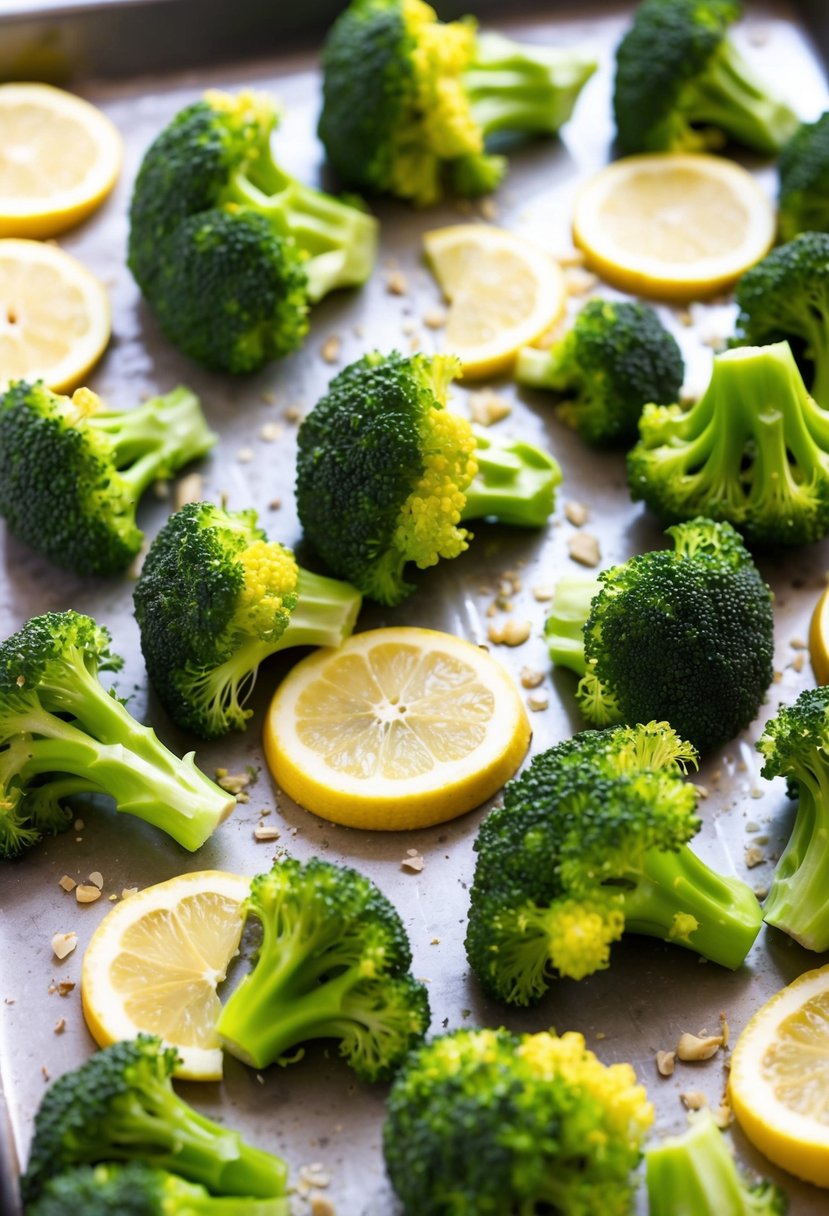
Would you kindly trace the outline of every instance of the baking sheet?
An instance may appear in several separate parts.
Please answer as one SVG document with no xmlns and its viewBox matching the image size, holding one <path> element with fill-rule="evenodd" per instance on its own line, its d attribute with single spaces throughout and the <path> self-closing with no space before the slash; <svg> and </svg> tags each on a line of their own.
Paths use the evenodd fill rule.
<svg viewBox="0 0 829 1216">
<path fill-rule="evenodd" d="M 251 875 L 268 868 L 278 847 L 302 859 L 315 854 L 356 866 L 375 879 L 401 912 L 412 939 L 415 974 L 428 981 L 435 1031 L 474 1024 L 526 1029 L 579 1029 L 603 1061 L 631 1060 L 657 1108 L 655 1134 L 678 1132 L 686 1120 L 679 1092 L 701 1089 L 715 1107 L 725 1085 L 727 1053 L 660 1079 L 654 1065 L 655 1050 L 673 1047 L 681 1031 L 715 1031 L 724 1012 L 735 1038 L 755 1009 L 783 984 L 824 961 L 773 930 L 763 930 L 745 966 L 733 974 L 656 940 L 630 938 L 614 947 L 610 969 L 580 982 L 558 981 L 538 1007 L 516 1012 L 484 999 L 468 972 L 462 947 L 475 834 L 486 807 L 436 829 L 398 834 L 362 833 L 330 825 L 302 810 L 275 789 L 264 767 L 260 730 L 264 708 L 280 676 L 299 655 L 292 651 L 268 661 L 259 675 L 248 732 L 196 748 L 205 772 L 256 770 L 248 798 L 195 857 L 138 821 L 100 811 L 83 812 L 84 828 L 49 841 L 0 873 L 0 1065 L 18 1153 L 24 1160 L 33 1116 L 48 1080 L 79 1064 L 94 1049 L 83 1023 L 78 986 L 62 997 L 55 985 L 79 980 L 83 950 L 114 895 L 191 870 L 217 867 Z M 280 96 L 287 113 L 275 143 L 281 162 L 304 179 L 328 185 L 314 133 L 319 97 L 314 57 L 296 56 L 78 88 L 111 115 L 126 139 L 126 161 L 117 191 L 95 218 L 60 241 L 108 284 L 114 311 L 113 342 L 89 385 L 119 408 L 183 382 L 197 390 L 221 443 L 201 468 L 206 498 L 225 496 L 231 509 L 256 507 L 270 536 L 303 551 L 292 495 L 297 416 L 313 404 L 334 372 L 369 349 L 438 349 L 441 338 L 421 320 L 440 300 L 420 257 L 420 236 L 427 229 L 485 215 L 557 252 L 567 249 L 570 206 L 575 185 L 610 158 L 610 52 L 628 18 L 630 5 L 557 7 L 549 20 L 489 22 L 515 36 L 565 44 L 589 42 L 602 60 L 560 142 L 541 142 L 515 153 L 494 210 L 448 204 L 420 213 L 391 201 L 375 207 L 383 229 L 377 274 L 362 291 L 337 295 L 316 308 L 304 350 L 246 380 L 203 373 L 161 340 L 125 266 L 126 214 L 134 175 L 146 145 L 175 112 L 208 87 L 268 89 Z M 395 610 L 365 605 L 359 628 L 411 623 L 440 628 L 485 645 L 490 624 L 509 615 L 532 622 L 532 638 L 519 648 L 493 647 L 493 655 L 517 676 L 524 666 L 542 671 L 550 708 L 532 714 L 534 754 L 581 728 L 569 672 L 551 672 L 541 634 L 547 606 L 532 592 L 577 569 L 567 552 L 574 530 L 562 511 L 568 500 L 587 504 L 604 566 L 663 543 L 660 527 L 627 498 L 623 455 L 590 452 L 552 416 L 552 398 L 491 381 L 514 407 L 492 433 L 550 445 L 565 471 L 555 517 L 541 534 L 481 525 L 468 553 L 417 576 L 417 593 Z M 338 1216 L 388 1216 L 398 1210 L 383 1172 L 380 1142 L 386 1087 L 363 1085 L 321 1044 L 294 1067 L 257 1074 L 228 1058 L 223 1084 L 180 1087 L 189 1101 L 287 1159 L 294 1175 L 313 1161 L 324 1164 Z M 753 745 L 765 719 L 814 681 L 807 661 L 799 671 L 811 608 L 825 583 L 829 550 L 825 543 L 758 563 L 775 591 L 777 680 L 755 726 L 707 762 L 700 774 L 704 825 L 695 847 L 714 867 L 765 887 L 792 820 L 782 782 L 761 782 Z M 0 525 L 0 626 L 5 637 L 36 612 L 73 607 L 107 624 L 126 663 L 116 688 L 171 747 L 183 753 L 194 742 L 170 724 L 146 684 L 127 579 L 83 580 L 58 570 L 6 535 Z M 739 32 L 744 50 L 789 96 L 803 119 L 814 119 L 829 103 L 824 69 L 791 4 L 755 4 Z M 688 360 L 687 391 L 704 388 L 715 340 L 729 335 L 734 310 L 721 304 L 691 307 L 693 326 L 684 325 L 677 310 L 660 308 Z M 740 1159 L 783 1182 L 797 1216 L 826 1211 L 826 1195 L 769 1167 L 734 1128 L 731 1135 Z M 63 873 L 81 881 L 96 869 L 104 876 L 104 898 L 84 908 L 57 886 Z M 139 519 L 151 539 L 172 503 L 148 494 Z M 489 615 L 506 572 L 521 580 L 509 613 Z M 78 932 L 78 950 L 61 963 L 51 955 L 51 936 L 70 929 Z M 283 834 L 277 843 L 256 843 L 252 831 L 266 809 Z M 766 836 L 763 863 L 747 869 L 746 848 Z M 420 874 L 400 867 L 410 848 L 425 859 Z M 774 193 L 774 170 L 749 161 L 762 183 Z M 336 366 L 321 353 L 333 336 L 341 343 Z M 283 428 L 279 440 L 266 443 L 262 428 L 274 422 Z M 467 388 L 456 387 L 451 406 L 467 410 Z M 389 293 L 389 277 L 404 275 L 405 294 Z"/>
</svg>

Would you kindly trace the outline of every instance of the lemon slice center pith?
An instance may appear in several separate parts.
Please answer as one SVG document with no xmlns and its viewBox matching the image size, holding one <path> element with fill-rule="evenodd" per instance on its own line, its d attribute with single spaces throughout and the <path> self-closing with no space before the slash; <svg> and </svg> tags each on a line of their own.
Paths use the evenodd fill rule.
<svg viewBox="0 0 829 1216">
<path fill-rule="evenodd" d="M 778 1028 L 775 1042 L 768 1047 L 761 1064 L 763 1078 L 772 1088 L 777 1100 L 793 1112 L 806 1116 L 824 1126 L 829 1128 L 829 991 L 814 996 L 782 1021 Z"/>
</svg>

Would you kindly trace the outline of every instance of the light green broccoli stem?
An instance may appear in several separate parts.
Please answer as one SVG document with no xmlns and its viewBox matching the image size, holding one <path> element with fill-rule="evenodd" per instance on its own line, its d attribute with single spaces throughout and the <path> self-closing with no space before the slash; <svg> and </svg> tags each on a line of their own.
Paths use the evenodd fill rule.
<svg viewBox="0 0 829 1216">
<path fill-rule="evenodd" d="M 532 387 L 549 389 L 558 392 L 570 391 L 572 387 L 574 368 L 561 359 L 561 349 L 568 350 L 569 344 L 566 337 L 559 346 L 548 349 L 526 347 L 520 348 L 515 367 L 515 377 L 518 383 Z"/>
<path fill-rule="evenodd" d="M 553 457 L 540 449 L 522 441 L 497 443 L 477 431 L 475 456 L 479 471 L 466 490 L 466 499 L 461 517 L 463 521 L 493 517 L 503 524 L 525 527 L 540 527 L 546 524 L 555 506 L 555 490 L 562 480 L 561 468 Z"/>
<path fill-rule="evenodd" d="M 182 1211 L 188 1216 L 291 1216 L 289 1201 L 281 1198 L 263 1199 L 256 1199 L 238 1196 L 218 1197 L 205 1194 L 195 1195 L 188 1194 Z M 164 1197 L 169 1203 L 174 1197 L 176 1206 L 170 1208 L 171 1213 L 177 1213 L 182 1198 L 177 1195 Z"/>
<path fill-rule="evenodd" d="M 479 34 L 476 43 L 475 60 L 463 77 L 473 117 L 485 138 L 500 131 L 534 134 L 555 134 L 571 116 L 581 89 L 597 67 L 596 59 L 576 49 L 558 49 L 519 43 L 495 33 Z"/>
<path fill-rule="evenodd" d="M 238 1132 L 222 1127 L 187 1105 L 164 1083 L 141 1079 L 140 1094 L 126 1094 L 115 1102 L 106 1125 L 107 1142 L 99 1147 L 111 1159 L 117 1159 L 119 1147 L 124 1160 L 143 1159 L 148 1165 L 169 1170 L 221 1194 L 266 1198 L 284 1196 L 287 1183 L 287 1167 L 281 1159 L 245 1143 Z"/>
<path fill-rule="evenodd" d="M 338 647 L 353 633 L 363 598 L 358 590 L 344 581 L 313 573 L 300 567 L 296 587 L 297 603 L 291 614 L 287 627 L 273 647 L 273 651 L 297 646 Z"/>
<path fill-rule="evenodd" d="M 647 850 L 639 867 L 632 867 L 619 875 L 626 931 L 661 938 L 695 951 L 707 959 L 734 970 L 742 964 L 758 933 L 762 922 L 762 911 L 755 895 L 746 884 L 735 878 L 723 877 L 712 870 L 685 845 L 675 851 Z"/>
<path fill-rule="evenodd" d="M 584 628 L 589 616 L 592 602 L 602 589 L 602 583 L 596 577 L 572 575 L 562 578 L 556 586 L 549 614 L 545 626 L 545 636 L 550 657 L 556 665 L 567 667 L 583 678 L 587 670 L 584 642 Z"/>
<path fill-rule="evenodd" d="M 708 124 L 723 131 L 730 137 L 764 154 L 776 155 L 800 125 L 800 120 L 787 104 L 769 94 L 767 84 L 744 59 L 730 39 L 723 38 L 702 73 L 686 83 L 680 91 L 677 106 L 695 124 Z"/>
<path fill-rule="evenodd" d="M 786 1209 L 785 1198 L 780 1190 L 769 1182 L 749 1183 L 742 1177 L 710 1110 L 701 1110 L 692 1116 L 688 1130 L 681 1135 L 669 1138 L 645 1150 L 649 1216 L 782 1216 Z"/>
<path fill-rule="evenodd" d="M 378 224 L 374 217 L 360 208 L 300 182 L 288 176 L 267 156 L 255 163 L 255 182 L 243 174 L 235 175 L 223 195 L 223 202 L 248 207 L 267 217 L 280 235 L 292 238 L 307 258 L 303 267 L 307 280 L 307 296 L 313 304 L 334 289 L 363 284 L 371 274 L 376 258 L 378 239 Z"/>
<path fill-rule="evenodd" d="M 20 733 L 0 755 L 0 789 L 5 789 L 15 777 L 24 783 L 41 774 L 58 773 L 76 779 L 67 793 L 94 792 L 113 796 L 118 811 L 131 814 L 161 829 L 189 851 L 196 851 L 233 809 L 236 801 L 195 767 L 193 752 L 180 759 L 162 744 L 152 729 L 137 722 L 120 702 L 106 692 L 98 680 L 80 662 L 73 666 L 64 686 L 49 689 L 51 713 L 33 699 L 30 708 L 19 719 Z M 64 720 L 58 713 L 71 714 L 79 723 Z"/>
<path fill-rule="evenodd" d="M 799 765 L 797 773 L 799 803 L 792 832 L 777 866 L 763 911 L 764 920 L 786 933 L 808 949 L 821 952 L 829 949 L 829 905 L 826 900 L 829 889 L 829 774 L 824 767 L 818 753 L 816 765 Z"/>
<path fill-rule="evenodd" d="M 197 396 L 187 388 L 180 387 L 165 395 L 152 398 L 131 411 L 94 413 L 84 421 L 88 430 L 101 432 L 108 436 L 113 448 L 115 465 L 119 468 L 121 480 L 132 488 L 136 501 L 153 481 L 168 479 L 186 464 L 206 454 L 217 441 L 217 436 L 208 427 Z"/>
</svg>

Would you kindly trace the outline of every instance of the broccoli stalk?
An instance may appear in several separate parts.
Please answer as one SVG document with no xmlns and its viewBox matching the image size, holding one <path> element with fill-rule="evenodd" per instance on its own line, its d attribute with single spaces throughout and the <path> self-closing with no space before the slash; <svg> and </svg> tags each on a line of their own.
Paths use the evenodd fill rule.
<svg viewBox="0 0 829 1216">
<path fill-rule="evenodd" d="M 397 912 L 370 880 L 355 871 L 313 858 L 304 865 L 288 858 L 254 880 L 243 910 L 261 923 L 263 934 L 255 965 L 226 1003 L 216 1028 L 226 1049 L 257 1069 L 281 1060 L 310 1040 L 329 1038 L 339 1040 L 340 1052 L 361 1078 L 372 1081 L 389 1077 L 410 1048 L 423 1037 L 430 1017 L 425 989 L 408 973 L 411 957 L 407 936 Z"/>
<path fill-rule="evenodd" d="M 276 1198 L 285 1195 L 287 1174 L 284 1161 L 245 1143 L 238 1132 L 223 1127 L 198 1113 L 175 1093 L 169 1080 L 178 1058 L 175 1048 L 165 1048 L 157 1037 L 141 1034 L 135 1040 L 123 1040 L 94 1054 L 84 1065 L 61 1076 L 44 1095 L 36 1117 L 28 1166 L 20 1185 L 25 1204 L 31 1203 L 41 1193 L 48 1179 L 73 1166 L 101 1162 L 141 1162 L 156 1169 L 169 1170 L 220 1195 Z"/>
<path fill-rule="evenodd" d="M 503 131 L 514 134 L 553 134 L 569 119 L 580 91 L 597 66 L 594 59 L 578 50 L 527 46 L 498 35 L 479 35 L 473 17 L 446 23 L 439 21 L 433 8 L 419 0 L 352 0 L 331 27 L 323 52 L 323 105 L 318 131 L 332 165 L 348 185 L 373 192 L 390 193 L 424 206 L 440 199 L 447 178 L 459 193 L 473 195 L 493 191 L 504 175 L 507 160 L 486 150 L 486 138 Z"/>
<path fill-rule="evenodd" d="M 628 475 L 632 497 L 643 500 L 660 518 L 670 522 L 701 516 L 731 522 L 751 543 L 798 544 L 816 541 L 829 532 L 829 415 L 809 396 L 787 341 L 765 346 L 736 348 L 715 357 L 710 384 L 700 399 L 686 410 L 678 406 L 647 406 L 640 421 L 640 441 L 628 456 Z"/>
<path fill-rule="evenodd" d="M 583 1036 L 573 1031 L 558 1037 L 551 1032 L 515 1035 L 506 1030 L 464 1029 L 437 1037 L 411 1054 L 391 1088 L 382 1145 L 389 1176 L 407 1216 L 500 1216 L 549 1212 L 588 1216 L 627 1216 L 633 1202 L 633 1173 L 640 1158 L 640 1144 L 653 1118 L 653 1110 L 629 1063 L 604 1066 L 585 1045 Z"/>
<path fill-rule="evenodd" d="M 799 118 L 787 104 L 771 94 L 766 84 L 744 60 L 727 34 L 742 12 L 737 0 L 642 0 L 634 14 L 633 22 L 617 48 L 613 103 L 620 149 L 626 153 L 657 151 L 700 151 L 721 147 L 726 139 L 733 139 L 761 153 L 774 156 L 798 128 Z"/>
<path fill-rule="evenodd" d="M 130 211 L 129 265 L 163 332 L 183 352 L 209 368 L 243 374 L 298 348 L 308 330 L 307 307 L 333 289 L 362 284 L 373 268 L 377 241 L 377 221 L 358 207 L 300 183 L 280 168 L 271 151 L 271 136 L 277 120 L 276 110 L 268 98 L 246 91 L 234 97 L 214 90 L 176 115 L 148 149 L 137 176 Z"/>
<path fill-rule="evenodd" d="M 468 420 L 444 408 L 449 385 L 460 368 L 456 357 L 371 353 L 341 371 L 300 427 L 296 482 L 298 513 L 307 537 L 333 572 L 381 603 L 396 604 L 414 589 L 403 577 L 408 561 L 425 570 L 442 558 L 454 558 L 467 549 L 470 535 L 460 522 L 484 516 L 519 526 L 542 527 L 553 510 L 555 488 L 561 480 L 561 470 L 552 456 L 523 442 L 499 443 L 474 431 Z"/>
<path fill-rule="evenodd" d="M 171 478 L 180 468 L 209 451 L 217 439 L 205 422 L 197 396 L 183 386 L 128 411 L 110 410 L 88 389 L 78 389 L 71 398 L 53 393 L 42 384 L 17 381 L 0 398 L 0 513 L 15 534 L 62 566 L 81 574 L 114 574 L 125 569 L 141 548 L 143 536 L 135 521 L 139 499 L 153 481 Z"/>
<path fill-rule="evenodd" d="M 289 1216 L 289 1201 L 284 1198 L 250 1198 L 239 1195 L 216 1197 L 203 1187 L 186 1181 L 175 1174 L 151 1167 L 139 1161 L 125 1164 L 106 1163 L 95 1166 L 78 1166 L 47 1180 L 41 1194 L 27 1209 L 27 1216 L 66 1216 L 70 1212 L 93 1216 Z"/>
<path fill-rule="evenodd" d="M 581 677 L 575 696 L 588 723 L 598 726 L 668 717 L 677 730 L 703 752 L 728 741 L 749 723 L 756 714 L 772 676 L 773 626 L 770 592 L 731 525 L 698 518 L 668 529 L 675 550 L 644 553 L 601 573 L 597 579 L 588 576 L 564 577 L 557 585 L 545 631 L 550 657 Z"/>
<path fill-rule="evenodd" d="M 749 1180 L 741 1174 L 710 1110 L 702 1110 L 692 1115 L 688 1129 L 681 1135 L 670 1137 L 647 1148 L 645 1153 L 649 1216 L 783 1216 L 787 1209 L 786 1196 L 776 1185 L 767 1180 Z"/>
<path fill-rule="evenodd" d="M 829 850 L 825 847 L 829 828 L 829 761 L 826 756 L 829 743 L 829 686 L 804 691 L 792 706 L 783 708 L 767 724 L 757 746 L 764 758 L 762 773 L 765 778 L 786 777 L 791 791 L 799 800 L 793 830 L 776 868 L 764 907 L 764 919 L 790 936 L 808 949 L 821 952 L 829 949 L 829 910 L 826 899 L 829 880 Z"/>
<path fill-rule="evenodd" d="M 361 595 L 349 584 L 299 568 L 291 551 L 267 538 L 254 511 L 231 512 L 209 503 L 190 503 L 170 517 L 154 541 L 144 562 L 134 593 L 136 616 L 141 633 L 141 644 L 151 681 L 174 721 L 208 739 L 244 727 L 252 711 L 246 707 L 260 664 L 273 653 L 295 646 L 338 646 L 351 634 L 361 605 Z"/>
<path fill-rule="evenodd" d="M 153 731 L 134 720 L 122 703 L 99 684 L 98 671 L 118 670 L 122 661 L 109 650 L 110 635 L 89 618 L 69 611 L 34 618 L 0 646 L 0 857 L 12 857 L 34 844 L 43 834 L 64 829 L 70 818 L 64 800 L 80 794 L 107 794 L 115 800 L 116 809 L 147 821 L 167 833 L 187 850 L 196 850 L 232 810 L 236 802 L 195 767 L 193 752 L 180 759 L 163 746 Z"/>
<path fill-rule="evenodd" d="M 593 445 L 629 444 L 637 437 L 639 417 L 646 402 L 673 402 L 678 396 L 684 376 L 684 364 L 677 342 L 663 326 L 654 310 L 642 304 L 592 299 L 582 308 L 569 332 L 548 350 L 527 347 L 520 349 L 514 372 L 519 383 L 538 388 L 548 388 L 569 398 L 557 410 L 563 421 L 574 428 Z"/>
</svg>

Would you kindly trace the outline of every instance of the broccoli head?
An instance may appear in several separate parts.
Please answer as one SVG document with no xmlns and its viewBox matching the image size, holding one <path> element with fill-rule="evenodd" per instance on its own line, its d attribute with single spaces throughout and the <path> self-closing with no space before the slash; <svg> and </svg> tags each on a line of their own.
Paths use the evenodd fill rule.
<svg viewBox="0 0 829 1216">
<path fill-rule="evenodd" d="M 554 134 L 570 117 L 581 88 L 596 68 L 596 60 L 580 51 L 519 44 L 500 35 L 479 35 L 473 17 L 443 24 L 423 0 L 352 0 L 332 26 L 323 49 L 323 106 L 318 129 L 330 162 L 347 185 L 371 192 L 392 194 L 425 206 L 440 199 L 447 180 L 459 195 L 478 195 L 496 188 L 506 169 L 506 158 L 486 151 L 486 140 L 500 131 L 515 134 Z"/>
<path fill-rule="evenodd" d="M 691 1115 L 690 1126 L 683 1134 L 671 1137 L 648 1147 L 645 1153 L 649 1216 L 785 1216 L 788 1204 L 784 1193 L 771 1181 L 751 1179 L 740 1172 L 710 1109 L 703 1109 Z"/>
<path fill-rule="evenodd" d="M 730 740 L 754 719 L 772 678 L 773 628 L 771 593 L 734 529 L 729 524 L 698 519 L 667 529 L 675 548 L 639 554 L 591 579 L 583 576 L 559 581 L 545 630 L 551 659 L 581 675 L 576 697 L 588 723 L 597 726 L 665 718 L 700 751 L 707 751 Z"/>
<path fill-rule="evenodd" d="M 804 232 L 785 244 L 778 246 L 744 274 L 738 283 L 735 296 L 739 308 L 734 345 L 764 346 L 788 340 L 812 396 L 824 408 L 829 410 L 829 232 Z"/>
<path fill-rule="evenodd" d="M 640 442 L 628 453 L 628 478 L 632 498 L 641 500 L 666 523 L 701 516 L 729 522 L 741 532 L 748 543 L 770 545 L 801 544 L 819 540 L 829 532 L 829 416 L 808 393 L 787 341 L 764 346 L 735 348 L 715 357 L 710 383 L 700 399 L 688 407 L 647 405 L 640 420 Z"/>
<path fill-rule="evenodd" d="M 776 716 L 769 721 L 757 745 L 764 759 L 762 774 L 765 778 L 784 777 L 793 796 L 799 799 L 793 830 L 776 868 L 764 907 L 764 919 L 790 936 L 808 949 L 821 952 L 829 949 L 829 908 L 826 897 L 829 881 L 829 854 L 826 843 L 829 832 L 829 686 L 803 691 L 792 706 L 781 708 Z"/>
<path fill-rule="evenodd" d="M 563 421 L 577 430 L 587 442 L 596 445 L 629 444 L 637 439 L 639 416 L 647 402 L 672 402 L 677 399 L 684 377 L 684 364 L 677 341 L 662 325 L 655 311 L 644 304 L 593 299 L 581 309 L 568 333 L 549 350 L 527 347 L 519 352 L 515 372 L 518 382 L 532 387 L 547 388 L 568 398 L 557 409 Z"/>
<path fill-rule="evenodd" d="M 505 524 L 542 527 L 553 510 L 555 488 L 562 478 L 558 464 L 550 455 L 522 441 L 502 444 L 475 432 L 468 421 L 444 408 L 449 384 L 460 369 L 455 357 L 372 353 L 345 368 L 332 380 L 327 393 L 305 418 L 299 430 L 296 492 L 299 517 L 307 538 L 334 572 L 380 603 L 396 604 L 414 589 L 402 576 L 408 561 L 423 569 L 464 552 L 471 537 L 462 522 L 490 516 Z"/>
<path fill-rule="evenodd" d="M 236 801 L 196 768 L 192 751 L 181 760 L 162 745 L 152 730 L 136 721 L 117 697 L 103 689 L 97 673 L 118 670 L 122 661 L 110 651 L 110 634 L 88 617 L 71 611 L 33 617 L 23 628 L 0 645 L 0 859 L 15 857 L 49 834 L 65 830 L 72 820 L 67 801 L 79 795 L 100 794 L 112 796 L 118 809 L 157 826 L 190 851 L 197 849 L 234 807 Z"/>
<path fill-rule="evenodd" d="M 53 393 L 41 382 L 16 381 L 0 397 L 0 512 L 13 533 L 60 565 L 79 574 L 110 575 L 124 570 L 140 550 L 143 536 L 135 520 L 139 499 L 153 481 L 170 478 L 185 464 L 207 453 L 217 438 L 207 427 L 198 398 L 183 386 L 127 412 L 107 409 L 96 394 L 83 387 L 70 397 Z"/>
<path fill-rule="evenodd" d="M 207 739 L 235 729 L 243 729 L 252 711 L 245 706 L 261 663 L 274 652 L 293 646 L 338 646 L 351 634 L 361 605 L 361 594 L 348 584 L 301 569 L 290 550 L 266 537 L 253 510 L 233 512 L 207 502 L 188 504 L 169 518 L 151 545 L 135 588 L 134 602 L 148 674 L 167 711 L 177 724 Z"/>
<path fill-rule="evenodd" d="M 698 830 L 697 789 L 683 778 L 688 765 L 696 765 L 696 752 L 664 721 L 582 733 L 536 756 L 521 776 L 506 785 L 503 804 L 484 819 L 475 844 L 477 859 L 472 888 L 466 946 L 470 965 L 486 990 L 498 999 L 523 1006 L 542 997 L 554 973 L 578 980 L 608 965 L 611 944 L 625 932 L 645 934 L 681 945 L 732 969 L 742 964 L 759 931 L 763 916 L 754 893 L 744 882 L 715 874 L 686 845 Z"/>
<path fill-rule="evenodd" d="M 383 1133 L 384 1154 L 389 1175 L 407 1216 L 504 1216 L 508 1213 L 565 1213 L 581 1216 L 628 1216 L 633 1198 L 632 1174 L 641 1156 L 641 1144 L 654 1113 L 630 1063 L 604 1065 L 586 1047 L 581 1033 L 515 1035 L 504 1029 L 463 1029 L 437 1037 L 412 1053 L 392 1086 Z"/>
<path fill-rule="evenodd" d="M 39 1198 L 27 1207 L 27 1216 L 67 1216 L 71 1212 L 86 1216 L 290 1216 L 289 1200 L 282 1198 L 247 1198 L 239 1195 L 216 1197 L 202 1186 L 189 1182 L 175 1174 L 136 1161 L 124 1164 L 106 1163 L 95 1166 L 78 1166 L 46 1181 Z"/>
<path fill-rule="evenodd" d="M 778 198 L 778 221 L 780 238 L 788 242 L 801 232 L 829 232 L 829 110 L 814 122 L 802 124 L 783 147 L 778 160 L 779 187 Z"/>
<path fill-rule="evenodd" d="M 333 289 L 364 283 L 373 269 L 377 237 L 376 221 L 359 208 L 299 182 L 280 169 L 271 152 L 271 137 L 278 116 L 269 98 L 246 91 L 234 97 L 214 90 L 178 113 L 147 150 L 137 176 L 130 209 L 129 266 L 163 333 L 183 352 L 209 369 L 244 374 L 299 347 L 307 331 L 307 308 Z"/>
<path fill-rule="evenodd" d="M 40 1195 L 49 1180 L 74 1166 L 104 1162 L 141 1162 L 157 1170 L 168 1170 L 217 1194 L 268 1198 L 286 1195 L 287 1170 L 284 1161 L 245 1143 L 239 1134 L 202 1116 L 175 1093 L 170 1079 L 177 1060 L 176 1049 L 163 1046 L 159 1038 L 141 1034 L 135 1040 L 123 1040 L 94 1054 L 84 1065 L 61 1076 L 44 1095 L 36 1115 L 28 1165 L 20 1185 L 27 1206 Z"/>
<path fill-rule="evenodd" d="M 800 122 L 791 108 L 771 93 L 768 85 L 743 58 L 728 35 L 729 27 L 740 17 L 742 5 L 735 0 L 641 0 L 635 11 L 632 24 L 617 48 L 613 105 L 619 146 L 623 153 L 666 151 L 701 151 L 719 148 L 728 138 L 763 154 L 775 155 L 796 130 Z"/>
<path fill-rule="evenodd" d="M 430 1022 L 426 988 L 409 974 L 412 952 L 399 914 L 371 880 L 352 869 L 313 858 L 304 864 L 289 858 L 276 863 L 271 871 L 254 878 L 243 911 L 261 923 L 263 938 L 253 969 L 242 981 L 225 1006 L 216 1027 L 226 1050 L 256 1068 L 287 1059 L 307 1042 L 319 1039 L 338 1039 L 340 1053 L 362 1080 L 372 1081 L 390 1078 L 409 1049 L 421 1040 Z"/>
</svg>

